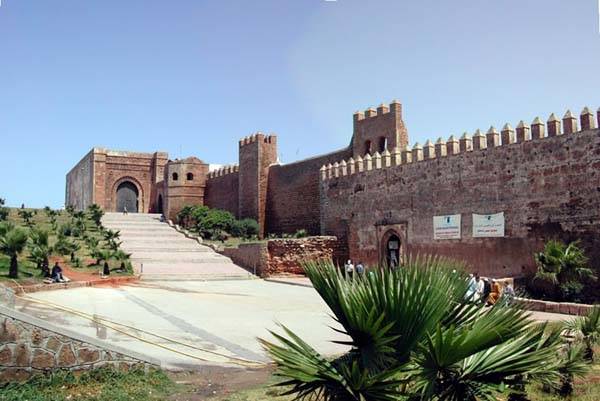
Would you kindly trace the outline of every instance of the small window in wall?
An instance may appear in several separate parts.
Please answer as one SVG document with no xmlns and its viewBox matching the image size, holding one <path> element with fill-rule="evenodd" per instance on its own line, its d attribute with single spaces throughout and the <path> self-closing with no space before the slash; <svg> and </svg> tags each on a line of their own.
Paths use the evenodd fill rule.
<svg viewBox="0 0 600 401">
<path fill-rule="evenodd" d="M 173 173 L 172 175 L 172 179 L 173 181 L 177 181 L 178 179 L 178 175 L 177 173 Z"/>
<path fill-rule="evenodd" d="M 386 150 L 387 146 L 387 138 L 385 137 L 380 137 L 379 140 L 379 152 L 382 153 Z"/>
<path fill-rule="evenodd" d="M 364 154 L 371 154 L 372 152 L 372 145 L 370 140 L 367 140 L 365 143 L 365 150 Z"/>
<path fill-rule="evenodd" d="M 194 177 L 193 173 L 187 173 L 187 179 L 188 181 L 192 181 L 194 178 Z"/>
</svg>

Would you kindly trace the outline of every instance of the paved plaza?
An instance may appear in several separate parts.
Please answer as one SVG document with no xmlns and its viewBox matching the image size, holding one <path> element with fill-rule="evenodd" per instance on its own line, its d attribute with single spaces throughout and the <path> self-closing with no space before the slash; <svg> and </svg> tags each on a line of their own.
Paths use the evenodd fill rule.
<svg viewBox="0 0 600 401">
<path fill-rule="evenodd" d="M 160 359 L 165 367 L 176 368 L 186 368 L 200 364 L 230 365 L 237 362 L 221 355 L 264 363 L 268 361 L 256 337 L 272 338 L 267 329 L 280 330 L 276 323 L 281 323 L 292 329 L 319 351 L 331 355 L 342 353 L 345 348 L 330 341 L 345 339 L 329 327 L 337 324 L 329 315 L 329 309 L 312 288 L 255 280 L 145 282 L 116 288 L 106 287 L 92 287 L 42 292 L 29 295 L 32 300 L 21 298 L 17 300 L 16 309 L 47 320 L 55 324 L 79 333 L 99 338 L 119 346 Z M 56 305 L 68 307 L 91 316 L 96 315 L 118 323 L 136 328 L 118 327 L 128 334 L 114 330 L 78 314 L 66 312 Z M 214 354 L 177 344 L 173 340 L 220 354 Z M 157 334 L 169 339 L 159 339 L 144 332 Z M 171 348 L 183 353 L 174 352 L 161 347 Z M 140 342 L 139 337 L 152 343 Z"/>
</svg>

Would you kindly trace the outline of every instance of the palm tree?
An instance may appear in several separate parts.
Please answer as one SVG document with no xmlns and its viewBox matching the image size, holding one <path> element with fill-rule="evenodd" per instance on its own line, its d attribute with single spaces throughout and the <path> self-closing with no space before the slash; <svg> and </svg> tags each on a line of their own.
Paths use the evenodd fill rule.
<svg viewBox="0 0 600 401">
<path fill-rule="evenodd" d="M 579 246 L 577 242 L 573 242 L 566 245 L 560 241 L 551 240 L 546 243 L 543 251 L 535 255 L 535 257 L 538 267 L 534 280 L 551 286 L 554 292 L 553 297 L 567 300 L 571 299 L 579 294 L 583 288 L 583 282 L 586 280 L 596 280 L 596 277 L 591 269 L 587 265 L 588 260 L 583 251 Z"/>
<path fill-rule="evenodd" d="M 277 364 L 276 374 L 285 379 L 282 385 L 292 386 L 286 394 L 294 394 L 299 400 L 348 401 L 376 400 L 381 401 L 401 399 L 459 401 L 491 400 L 499 393 L 505 393 L 527 380 L 559 381 L 560 375 L 556 355 L 561 348 L 560 329 L 532 322 L 527 312 L 504 305 L 498 305 L 489 309 L 465 301 L 468 281 L 457 263 L 437 258 L 412 258 L 400 269 L 392 270 L 384 269 L 373 271 L 365 276 L 347 277 L 330 262 L 310 262 L 305 269 L 314 287 L 331 310 L 341 329 L 333 329 L 348 336 L 348 340 L 340 342 L 350 347 L 347 353 L 334 359 L 324 357 L 284 325 L 285 336 L 271 332 L 277 343 L 261 339 L 261 343 Z"/>
<path fill-rule="evenodd" d="M 27 232 L 23 229 L 14 227 L 14 225 L 4 223 L 0 229 L 0 252 L 10 257 L 9 278 L 18 278 L 18 256 L 24 249 L 28 239 Z"/>
<path fill-rule="evenodd" d="M 4 208 L 5 203 L 5 199 L 4 198 L 0 198 L 0 221 L 4 221 L 7 220 L 9 213 L 9 209 L 5 207 Z"/>
<path fill-rule="evenodd" d="M 566 327 L 577 339 L 583 343 L 584 347 L 584 357 L 592 363 L 594 359 L 594 346 L 600 342 L 600 306 L 595 306 L 588 314 L 587 316 L 581 317 L 568 321 Z"/>
<path fill-rule="evenodd" d="M 37 267 L 45 273 L 49 266 L 49 259 L 52 253 L 52 248 L 49 243 L 49 233 L 44 230 L 32 230 L 30 234 L 29 255 L 29 259 L 36 263 Z"/>
<path fill-rule="evenodd" d="M 18 211 L 18 215 L 23 219 L 24 223 L 28 226 L 32 226 L 32 222 L 31 220 L 34 216 L 35 213 L 33 211 L 24 209 L 22 209 Z"/>
<path fill-rule="evenodd" d="M 119 269 L 125 271 L 126 269 L 126 264 L 130 259 L 131 254 L 129 254 L 124 251 L 120 249 L 118 249 L 113 253 L 113 257 L 118 261 L 120 262 L 120 266 Z"/>
<path fill-rule="evenodd" d="M 104 214 L 104 212 L 100 207 L 100 206 L 96 204 L 93 204 L 88 207 L 88 214 L 91 220 L 95 223 L 98 228 L 102 225 L 101 220 Z"/>
</svg>

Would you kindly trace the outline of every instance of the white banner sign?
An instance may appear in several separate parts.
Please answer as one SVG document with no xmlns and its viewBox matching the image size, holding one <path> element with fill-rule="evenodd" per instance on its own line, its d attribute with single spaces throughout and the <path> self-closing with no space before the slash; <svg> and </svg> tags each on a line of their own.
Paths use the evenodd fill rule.
<svg viewBox="0 0 600 401">
<path fill-rule="evenodd" d="M 453 239 L 461 239 L 461 217 L 460 213 L 455 215 L 435 216 L 433 218 L 433 224 L 434 240 Z"/>
<path fill-rule="evenodd" d="M 504 237 L 505 229 L 505 225 L 504 212 L 499 212 L 501 213 L 483 215 L 475 214 L 472 215 L 473 223 L 473 237 Z"/>
</svg>

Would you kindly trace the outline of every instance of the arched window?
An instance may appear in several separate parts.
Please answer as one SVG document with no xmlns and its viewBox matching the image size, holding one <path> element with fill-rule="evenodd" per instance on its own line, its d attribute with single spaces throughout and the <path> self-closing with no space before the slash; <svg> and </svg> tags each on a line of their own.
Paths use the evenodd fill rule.
<svg viewBox="0 0 600 401">
<path fill-rule="evenodd" d="M 176 172 L 172 174 L 172 179 L 173 181 L 177 181 L 178 179 L 178 172 L 177 174 Z"/>
<path fill-rule="evenodd" d="M 188 181 L 192 181 L 194 178 L 194 177 L 193 173 L 187 173 L 187 179 Z"/>
<path fill-rule="evenodd" d="M 382 153 L 386 150 L 387 146 L 387 138 L 385 137 L 380 137 L 379 140 L 379 152 Z"/>
<path fill-rule="evenodd" d="M 371 154 L 372 152 L 372 145 L 370 140 L 367 140 L 365 143 L 365 149 L 364 154 Z"/>
</svg>

